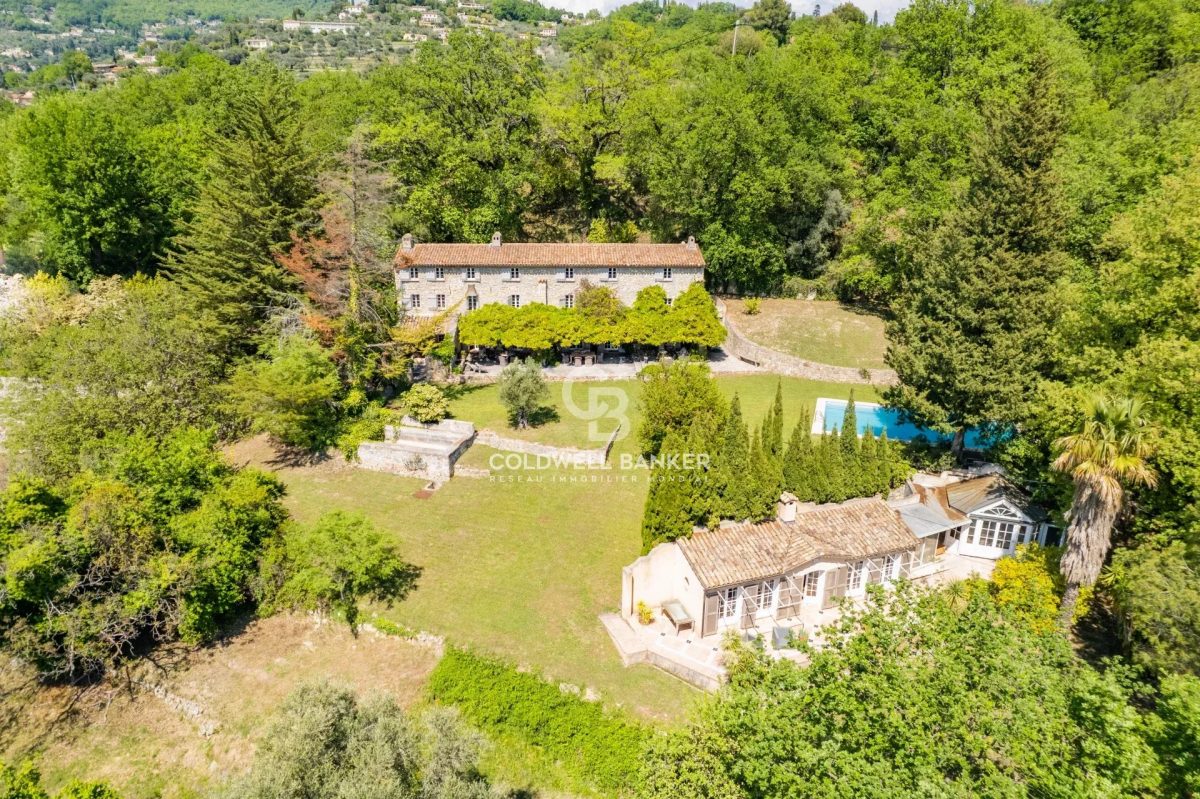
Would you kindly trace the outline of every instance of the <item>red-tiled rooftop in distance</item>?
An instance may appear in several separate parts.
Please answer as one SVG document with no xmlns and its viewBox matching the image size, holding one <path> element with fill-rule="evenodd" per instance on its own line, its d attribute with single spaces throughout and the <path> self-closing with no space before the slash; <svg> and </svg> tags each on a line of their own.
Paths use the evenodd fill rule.
<svg viewBox="0 0 1200 799">
<path fill-rule="evenodd" d="M 416 243 L 409 249 L 399 248 L 394 265 L 398 268 L 429 266 L 520 267 L 588 267 L 705 267 L 705 261 L 699 248 L 693 241 L 673 244 L 532 243 L 470 244 Z"/>
</svg>

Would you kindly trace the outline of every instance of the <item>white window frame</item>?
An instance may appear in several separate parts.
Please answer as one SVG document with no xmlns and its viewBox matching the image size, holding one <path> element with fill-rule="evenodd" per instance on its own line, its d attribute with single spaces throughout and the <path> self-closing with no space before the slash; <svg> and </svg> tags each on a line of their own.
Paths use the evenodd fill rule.
<svg viewBox="0 0 1200 799">
<path fill-rule="evenodd" d="M 468 281 L 473 281 L 477 280 L 477 272 L 475 267 L 466 267 L 464 279 Z"/>
<path fill-rule="evenodd" d="M 755 589 L 755 600 L 760 614 L 769 614 L 774 612 L 779 592 L 780 581 L 777 577 L 758 584 Z"/>
<path fill-rule="evenodd" d="M 575 298 L 574 294 L 565 294 L 562 299 L 562 307 L 568 309 L 572 309 L 574 306 L 574 302 Z"/>
<path fill-rule="evenodd" d="M 607 271 L 607 280 L 618 280 L 618 271 L 616 267 L 609 267 Z"/>
<path fill-rule="evenodd" d="M 881 582 L 890 582 L 894 580 L 896 576 L 897 566 L 899 559 L 895 554 L 889 554 L 884 557 L 882 572 L 882 578 Z"/>
<path fill-rule="evenodd" d="M 666 300 L 666 304 L 668 307 L 673 306 L 673 298 L 667 296 Z"/>
<path fill-rule="evenodd" d="M 419 280 L 419 267 L 410 267 L 408 270 L 408 278 L 411 280 Z"/>
<path fill-rule="evenodd" d="M 865 561 L 859 561 L 850 565 L 848 573 L 847 591 L 858 591 L 862 589 L 865 566 Z"/>
<path fill-rule="evenodd" d="M 520 267 L 510 267 L 510 271 L 509 280 L 520 280 Z"/>
<path fill-rule="evenodd" d="M 445 271 L 444 267 L 434 267 L 434 280 L 445 280 Z"/>
<path fill-rule="evenodd" d="M 564 267 L 563 272 L 563 278 L 569 280 L 574 279 L 574 267 Z"/>
<path fill-rule="evenodd" d="M 421 299 L 419 294 L 414 294 L 409 296 L 409 307 L 412 309 L 419 309 L 421 306 Z"/>
<path fill-rule="evenodd" d="M 474 295 L 469 295 L 467 298 L 467 310 L 470 311 L 476 310 L 478 307 L 478 296 Z"/>
<path fill-rule="evenodd" d="M 738 618 L 739 590 L 737 587 L 729 587 L 718 590 L 718 621 L 726 621 Z"/>
<path fill-rule="evenodd" d="M 435 307 L 439 309 L 444 309 L 446 306 L 446 294 L 437 294 L 435 298 Z"/>
<path fill-rule="evenodd" d="M 521 308 L 521 299 L 519 294 L 510 294 L 508 300 L 508 304 L 512 307 L 517 308 Z"/>
<path fill-rule="evenodd" d="M 801 587 L 801 594 L 805 599 L 816 598 L 819 596 L 820 577 L 820 571 L 813 571 L 807 573 L 802 576 Z"/>
<path fill-rule="evenodd" d="M 672 267 L 663 267 L 662 272 L 662 280 L 672 280 Z"/>
</svg>

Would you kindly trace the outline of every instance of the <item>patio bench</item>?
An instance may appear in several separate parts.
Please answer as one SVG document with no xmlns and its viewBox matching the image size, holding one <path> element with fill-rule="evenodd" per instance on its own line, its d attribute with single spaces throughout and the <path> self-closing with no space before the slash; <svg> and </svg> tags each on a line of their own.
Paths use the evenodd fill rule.
<svg viewBox="0 0 1200 799">
<path fill-rule="evenodd" d="M 694 621 L 683 606 L 678 600 L 669 600 L 663 604 L 662 609 L 663 613 L 673 625 L 677 634 L 685 629 L 694 630 Z"/>
</svg>

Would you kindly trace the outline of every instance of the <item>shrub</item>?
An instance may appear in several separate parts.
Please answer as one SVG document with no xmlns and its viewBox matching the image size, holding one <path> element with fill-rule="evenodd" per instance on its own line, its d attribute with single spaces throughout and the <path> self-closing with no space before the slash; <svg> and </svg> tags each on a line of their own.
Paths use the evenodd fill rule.
<svg viewBox="0 0 1200 799">
<path fill-rule="evenodd" d="M 403 561 L 392 544 L 362 515 L 333 510 L 323 515 L 311 527 L 294 524 L 285 525 L 264 556 L 262 566 L 263 609 L 285 608 L 313 610 L 322 615 L 337 613 L 354 628 L 357 622 L 359 599 L 390 603 L 404 598 L 415 585 L 421 569 Z"/>
<path fill-rule="evenodd" d="M 449 404 L 442 390 L 430 383 L 418 383 L 403 395 L 402 404 L 406 413 L 422 423 L 436 423 L 446 418 L 449 413 Z"/>
<path fill-rule="evenodd" d="M 639 601 L 637 605 L 637 614 L 639 622 L 644 625 L 650 625 L 653 621 L 653 611 L 645 602 Z"/>
<path fill-rule="evenodd" d="M 756 297 L 746 298 L 744 302 L 744 313 L 747 315 L 756 315 L 760 313 L 761 309 L 761 300 Z"/>
<path fill-rule="evenodd" d="M 392 413 L 377 404 L 372 404 L 367 406 L 361 415 L 344 424 L 343 431 L 337 440 L 337 447 L 347 461 L 353 461 L 357 459 L 357 451 L 360 444 L 366 441 L 378 441 L 383 439 L 385 426 L 392 417 Z"/>
<path fill-rule="evenodd" d="M 431 674 L 429 688 L 435 701 L 456 705 L 468 721 L 493 733 L 515 736 L 542 750 L 582 783 L 610 791 L 633 788 L 649 732 L 630 720 L 607 710 L 598 703 L 586 701 L 530 673 L 520 672 L 510 664 L 451 647 Z"/>
<path fill-rule="evenodd" d="M 312 451 L 324 450 L 336 436 L 341 384 L 336 365 L 328 353 L 318 343 L 300 336 L 292 336 L 279 344 L 269 360 L 250 362 L 236 372 L 229 383 L 232 405 L 237 413 L 250 421 L 254 431 L 266 433 L 285 446 Z"/>
</svg>

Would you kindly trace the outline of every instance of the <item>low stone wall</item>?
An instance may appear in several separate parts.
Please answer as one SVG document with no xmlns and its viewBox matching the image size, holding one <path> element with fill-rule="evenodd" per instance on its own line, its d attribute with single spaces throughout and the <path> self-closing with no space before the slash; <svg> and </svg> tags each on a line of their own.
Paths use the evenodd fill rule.
<svg viewBox="0 0 1200 799">
<path fill-rule="evenodd" d="M 792 377 L 838 383 L 869 383 L 877 385 L 895 385 L 898 381 L 896 373 L 890 369 L 862 369 L 825 364 L 809 361 L 756 344 L 745 337 L 740 331 L 724 303 L 718 300 L 718 307 L 727 330 L 727 336 L 722 348 L 727 354 L 775 373 Z"/>
<path fill-rule="evenodd" d="M 358 450 L 358 465 L 362 468 L 430 480 L 436 483 L 444 483 L 453 476 L 455 463 L 474 441 L 474 426 L 468 422 L 448 420 L 435 424 L 422 424 L 406 417 L 400 426 L 385 426 L 385 440 L 381 442 L 372 441 L 360 443 Z"/>
<path fill-rule="evenodd" d="M 591 466 L 601 466 L 606 462 L 620 430 L 619 426 L 610 436 L 606 444 L 602 447 L 591 449 L 582 449 L 570 447 L 559 447 L 502 436 L 493 431 L 485 429 L 478 432 L 476 442 L 503 451 L 547 457 L 559 464 L 584 467 Z"/>
</svg>

